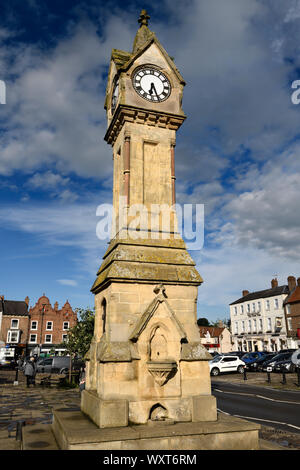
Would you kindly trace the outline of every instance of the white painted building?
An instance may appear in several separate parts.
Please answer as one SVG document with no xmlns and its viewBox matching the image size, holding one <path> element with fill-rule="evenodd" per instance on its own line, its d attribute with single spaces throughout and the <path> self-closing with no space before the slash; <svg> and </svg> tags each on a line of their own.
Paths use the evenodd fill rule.
<svg viewBox="0 0 300 470">
<path fill-rule="evenodd" d="M 274 352 L 287 348 L 287 336 L 285 316 L 283 303 L 289 293 L 289 289 L 288 285 L 278 286 L 277 278 L 271 281 L 271 289 L 249 293 L 249 291 L 243 291 L 242 297 L 230 304 L 231 329 L 233 346 L 233 350 L 249 351 L 265 351 Z"/>
</svg>

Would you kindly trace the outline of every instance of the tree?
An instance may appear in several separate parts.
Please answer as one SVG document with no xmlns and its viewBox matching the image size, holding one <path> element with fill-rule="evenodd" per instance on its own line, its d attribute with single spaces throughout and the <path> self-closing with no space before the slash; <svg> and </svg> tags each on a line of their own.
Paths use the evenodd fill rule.
<svg viewBox="0 0 300 470">
<path fill-rule="evenodd" d="M 209 327 L 210 325 L 209 321 L 207 320 L 209 319 L 203 318 L 199 318 L 197 321 L 197 325 L 200 326 L 205 326 Z"/>
<path fill-rule="evenodd" d="M 65 341 L 64 346 L 69 354 L 73 356 L 77 355 L 83 358 L 89 349 L 94 332 L 94 326 L 95 314 L 94 310 L 88 309 L 76 309 L 76 312 L 79 319 L 78 323 L 72 328 L 68 331 L 66 343 Z"/>
</svg>

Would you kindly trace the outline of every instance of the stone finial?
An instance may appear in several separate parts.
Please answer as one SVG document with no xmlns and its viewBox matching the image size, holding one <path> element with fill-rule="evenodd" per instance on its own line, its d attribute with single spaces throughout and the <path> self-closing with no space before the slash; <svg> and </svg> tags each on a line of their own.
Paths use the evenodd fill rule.
<svg viewBox="0 0 300 470">
<path fill-rule="evenodd" d="M 165 297 L 167 297 L 165 286 L 163 284 L 159 284 L 158 286 L 157 284 L 153 290 L 153 292 L 157 295 L 161 294 Z"/>
<path fill-rule="evenodd" d="M 144 9 L 143 9 L 140 14 L 140 16 L 138 20 L 138 23 L 140 23 L 140 26 L 144 26 L 142 25 L 148 26 L 148 21 L 150 18 L 150 16 L 148 15 L 146 10 Z"/>
</svg>

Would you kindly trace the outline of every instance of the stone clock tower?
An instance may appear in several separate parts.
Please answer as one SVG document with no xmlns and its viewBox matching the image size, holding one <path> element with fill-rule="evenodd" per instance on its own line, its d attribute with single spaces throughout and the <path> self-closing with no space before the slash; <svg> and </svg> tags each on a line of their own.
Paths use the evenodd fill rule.
<svg viewBox="0 0 300 470">
<path fill-rule="evenodd" d="M 130 423 L 142 424 L 154 419 L 181 421 L 216 419 L 215 399 L 211 396 L 208 363 L 210 356 L 201 345 L 196 319 L 197 286 L 203 282 L 177 230 L 175 203 L 175 190 L 174 153 L 177 130 L 186 118 L 181 107 L 184 81 L 175 65 L 154 34 L 149 30 L 147 13 L 143 10 L 139 19 L 140 27 L 135 37 L 132 54 L 113 49 L 108 78 L 105 106 L 108 122 L 105 140 L 112 145 L 114 162 L 113 204 L 116 218 L 115 231 L 91 291 L 95 294 L 96 316 L 94 338 L 89 354 L 86 390 L 83 395 L 82 408 L 100 427 L 126 426 Z M 137 229 L 132 231 L 132 209 L 141 204 L 146 216 L 140 217 Z"/>
<path fill-rule="evenodd" d="M 108 123 L 105 139 L 112 147 L 114 163 L 113 186 L 113 204 L 115 215 L 114 232 L 91 290 L 95 295 L 95 307 L 96 311 L 94 336 L 87 356 L 86 389 L 82 392 L 81 417 L 76 418 L 77 422 L 88 417 L 97 427 L 97 432 L 93 428 L 87 437 L 78 431 L 75 439 L 65 413 L 55 412 L 53 425 L 62 448 L 148 448 L 171 449 L 204 447 L 190 447 L 185 437 L 170 444 L 169 439 L 173 439 L 174 433 L 192 434 L 196 436 L 194 445 L 198 446 L 203 434 L 215 433 L 192 426 L 217 424 L 216 399 L 212 396 L 208 361 L 212 358 L 201 344 L 197 322 L 197 292 L 202 279 L 177 230 L 175 203 L 175 172 L 174 153 L 177 131 L 185 119 L 182 104 L 184 81 L 174 62 L 148 27 L 149 16 L 142 10 L 132 52 L 113 49 L 108 77 L 105 105 Z M 137 225 L 132 209 L 138 205 L 143 213 Z M 159 434 L 164 437 L 155 441 L 157 446 L 148 443 Z M 226 437 L 230 436 L 229 428 L 224 426 Z M 184 425 L 190 427 L 183 430 L 175 427 Z"/>
</svg>

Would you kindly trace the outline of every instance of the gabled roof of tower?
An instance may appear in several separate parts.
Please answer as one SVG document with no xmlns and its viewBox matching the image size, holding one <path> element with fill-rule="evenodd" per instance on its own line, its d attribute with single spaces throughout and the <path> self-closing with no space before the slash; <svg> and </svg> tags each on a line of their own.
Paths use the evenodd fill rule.
<svg viewBox="0 0 300 470">
<path fill-rule="evenodd" d="M 148 27 L 148 19 L 150 18 L 145 10 L 142 10 L 139 21 L 141 25 L 136 34 L 133 45 L 133 49 L 131 53 L 117 49 L 112 49 L 111 59 L 115 64 L 118 71 L 126 71 L 138 57 L 144 53 L 151 45 L 153 43 L 155 43 L 180 82 L 180 83 L 185 84 L 184 80 L 177 68 L 173 60 L 166 51 L 157 38 L 154 32 L 151 31 Z"/>
</svg>

